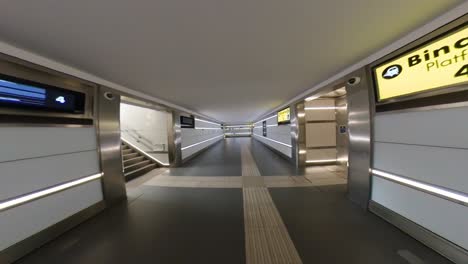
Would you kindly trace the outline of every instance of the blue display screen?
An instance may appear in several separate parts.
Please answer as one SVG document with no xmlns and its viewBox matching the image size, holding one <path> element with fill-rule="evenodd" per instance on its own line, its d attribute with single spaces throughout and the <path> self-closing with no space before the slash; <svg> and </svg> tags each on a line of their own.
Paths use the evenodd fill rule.
<svg viewBox="0 0 468 264">
<path fill-rule="evenodd" d="M 33 108 L 51 111 L 66 112 L 75 113 L 79 114 L 84 112 L 84 94 L 48 85 L 37 83 L 8 76 L 0 75 L 0 106 L 19 108 Z"/>
</svg>

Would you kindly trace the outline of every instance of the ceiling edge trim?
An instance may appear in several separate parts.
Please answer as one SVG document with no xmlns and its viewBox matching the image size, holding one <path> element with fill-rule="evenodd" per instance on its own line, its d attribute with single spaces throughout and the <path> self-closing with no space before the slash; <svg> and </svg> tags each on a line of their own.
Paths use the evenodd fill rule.
<svg viewBox="0 0 468 264">
<path fill-rule="evenodd" d="M 162 105 L 169 108 L 190 114 L 192 114 L 215 122 L 222 123 L 221 121 L 186 108 L 158 98 L 123 86 L 104 79 L 82 70 L 78 69 L 48 58 L 27 50 L 19 48 L 0 40 L 0 53 L 7 55 L 45 67 L 59 72 L 79 78 L 83 80 L 95 83 L 99 85 L 105 86 L 127 94 L 146 99 L 154 103 Z"/>
</svg>

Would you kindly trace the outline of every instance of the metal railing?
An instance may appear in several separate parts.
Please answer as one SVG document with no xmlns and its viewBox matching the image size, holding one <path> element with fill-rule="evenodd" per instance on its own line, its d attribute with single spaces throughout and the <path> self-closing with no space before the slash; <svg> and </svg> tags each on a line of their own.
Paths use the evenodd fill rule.
<svg viewBox="0 0 468 264">
<path fill-rule="evenodd" d="M 157 152 L 161 151 L 163 152 L 167 152 L 167 145 L 158 143 L 159 144 L 154 144 L 151 140 L 142 135 L 139 131 L 140 130 L 132 129 L 123 129 L 122 128 L 121 133 L 123 137 L 125 135 L 130 137 L 138 143 L 145 147 L 147 150 L 147 152 Z"/>
</svg>

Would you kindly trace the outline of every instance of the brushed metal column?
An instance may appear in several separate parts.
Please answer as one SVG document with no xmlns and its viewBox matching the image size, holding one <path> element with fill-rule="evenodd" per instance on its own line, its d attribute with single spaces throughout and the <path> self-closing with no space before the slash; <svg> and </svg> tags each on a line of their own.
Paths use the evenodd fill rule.
<svg viewBox="0 0 468 264">
<path fill-rule="evenodd" d="M 179 167 L 182 163 L 181 136 L 180 115 L 179 111 L 172 111 L 167 114 L 168 144 L 169 158 L 169 162 L 171 167 Z"/>
<path fill-rule="evenodd" d="M 364 68 L 363 68 L 349 75 L 346 82 L 346 87 L 348 103 L 348 124 L 349 152 L 348 160 L 349 164 L 348 171 L 348 198 L 363 208 L 367 209 L 370 198 L 371 186 L 371 177 L 370 173 L 371 159 L 371 115 L 370 84 L 371 80 Z"/>
<path fill-rule="evenodd" d="M 120 95 L 116 93 L 111 89 L 104 87 L 99 87 L 97 98 L 97 126 L 101 167 L 104 174 L 102 179 L 104 198 L 107 205 L 112 205 L 126 199 L 126 192 L 122 161 L 121 152 L 120 125 Z"/>
<path fill-rule="evenodd" d="M 305 104 L 301 102 L 291 107 L 291 130 L 292 160 L 296 168 L 300 170 L 305 168 L 306 164 L 307 153 L 300 150 L 306 150 L 306 134 L 305 136 L 306 131 L 305 112 Z"/>
<path fill-rule="evenodd" d="M 335 99 L 336 112 L 336 125 L 337 123 L 336 132 L 336 142 L 337 160 L 337 164 L 347 173 L 348 167 L 347 169 L 348 159 L 348 151 L 349 147 L 348 144 L 348 120 L 347 101 L 347 97 L 346 96 Z M 345 132 L 343 133 L 340 127 L 345 125 Z"/>
</svg>

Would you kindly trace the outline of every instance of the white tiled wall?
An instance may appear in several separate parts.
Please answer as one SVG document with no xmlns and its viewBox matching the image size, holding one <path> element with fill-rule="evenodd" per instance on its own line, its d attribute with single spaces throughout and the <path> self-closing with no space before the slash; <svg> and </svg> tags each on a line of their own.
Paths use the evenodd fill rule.
<svg viewBox="0 0 468 264">
<path fill-rule="evenodd" d="M 181 136 L 182 140 L 181 144 L 182 150 L 182 159 L 189 157 L 206 148 L 224 138 L 224 133 L 221 127 L 221 125 L 204 122 L 199 120 L 195 120 L 195 128 L 181 128 Z M 197 144 L 201 142 L 204 143 Z"/>
<path fill-rule="evenodd" d="M 277 150 L 287 156 L 292 158 L 291 137 L 291 127 L 289 124 L 281 125 L 277 125 L 277 119 L 278 118 L 274 117 L 267 120 L 267 137 L 263 137 L 263 133 L 262 120 L 254 124 L 255 126 L 253 130 L 254 138 L 267 145 Z"/>
<path fill-rule="evenodd" d="M 375 123 L 374 161 L 373 168 L 426 183 L 447 188 L 451 190 L 468 194 L 468 107 L 420 111 L 376 114 Z M 373 176 L 372 200 L 411 220 L 435 233 L 468 250 L 468 211 L 467 207 L 390 181 Z"/>
<path fill-rule="evenodd" d="M 97 152 L 96 132 L 94 127 L 71 128 L 61 127 L 0 127 L 0 200 L 8 200 L 29 193 L 44 189 L 76 179 L 100 173 L 99 160 Z M 0 251 L 98 202 L 103 199 L 101 182 L 98 180 L 16 207 L 11 208 L 0 213 Z"/>
</svg>

